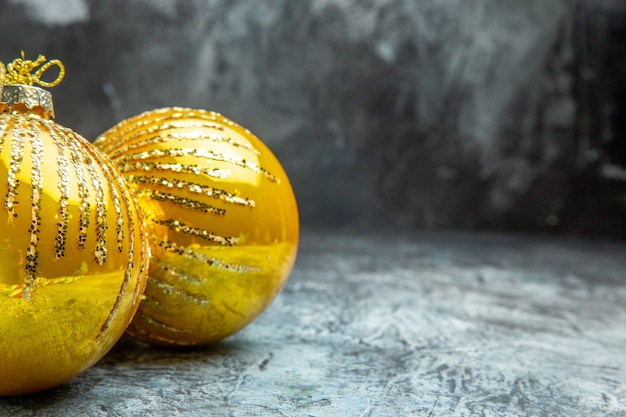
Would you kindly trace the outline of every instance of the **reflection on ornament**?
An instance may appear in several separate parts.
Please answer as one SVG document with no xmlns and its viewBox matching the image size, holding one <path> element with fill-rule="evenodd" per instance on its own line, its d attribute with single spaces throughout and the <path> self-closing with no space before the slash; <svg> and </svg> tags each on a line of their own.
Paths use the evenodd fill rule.
<svg viewBox="0 0 626 417">
<path fill-rule="evenodd" d="M 249 131 L 214 112 L 179 108 L 165 108 L 147 112 L 123 121 L 99 137 L 94 143 L 108 154 L 134 189 L 147 222 L 151 249 L 149 276 L 145 298 L 128 330 L 131 335 L 146 342 L 165 345 L 194 345 L 214 342 L 235 333 L 253 320 L 271 303 L 286 281 L 295 261 L 299 231 L 297 206 L 289 181 L 279 162 L 266 146 Z"/>
<path fill-rule="evenodd" d="M 29 73 L 46 60 L 26 61 L 23 57 L 6 66 L 0 66 L 0 136 L 0 290 L 0 395 L 17 395 L 46 389 L 67 381 L 99 360 L 122 335 L 138 306 L 146 282 L 148 249 L 142 220 L 131 193 L 117 169 L 103 154 L 75 132 L 54 122 L 50 93 L 31 84 L 52 85 L 59 82 L 64 72 L 59 61 L 50 61 L 33 74 Z M 42 83 L 38 77 L 54 64 L 62 71 L 53 83 Z M 21 85 L 13 85 L 9 82 L 27 82 Z"/>
</svg>

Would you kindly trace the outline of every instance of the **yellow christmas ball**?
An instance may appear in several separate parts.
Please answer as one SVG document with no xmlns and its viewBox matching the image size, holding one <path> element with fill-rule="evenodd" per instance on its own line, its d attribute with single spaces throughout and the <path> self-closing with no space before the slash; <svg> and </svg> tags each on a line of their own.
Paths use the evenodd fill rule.
<svg viewBox="0 0 626 417">
<path fill-rule="evenodd" d="M 183 108 L 165 108 L 147 112 L 123 121 L 99 137 L 94 143 L 111 158 L 134 189 L 147 222 L 151 251 L 149 278 L 144 299 L 128 330 L 131 335 L 145 342 L 164 345 L 198 345 L 220 340 L 240 330 L 266 309 L 286 282 L 295 261 L 299 234 L 299 224 L 296 202 L 290 183 L 279 161 L 263 143 L 249 131 L 217 113 Z"/>
<path fill-rule="evenodd" d="M 10 83 L 21 73 L 28 75 L 34 66 L 41 64 L 41 59 L 34 61 L 17 60 L 7 66 L 0 66 L 0 189 L 0 395 L 18 395 L 51 388 L 72 378 L 104 356 L 124 332 L 137 308 L 146 281 L 148 252 L 142 220 L 131 193 L 115 167 L 102 153 L 79 135 L 51 120 L 53 111 L 50 93 L 36 86 Z"/>
</svg>

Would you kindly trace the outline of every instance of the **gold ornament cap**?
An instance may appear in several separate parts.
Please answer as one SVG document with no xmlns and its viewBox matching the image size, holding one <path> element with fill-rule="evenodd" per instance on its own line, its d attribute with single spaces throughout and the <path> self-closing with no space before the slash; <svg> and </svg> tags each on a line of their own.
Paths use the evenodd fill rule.
<svg viewBox="0 0 626 417">
<path fill-rule="evenodd" d="M 53 106 L 52 95 L 49 91 L 34 86 L 18 85 L 0 85 L 0 112 L 23 111 L 30 110 L 46 118 L 54 119 L 55 115 Z"/>
<path fill-rule="evenodd" d="M 65 75 L 65 69 L 62 63 L 57 60 L 46 61 L 46 57 L 40 54 L 36 61 L 26 60 L 22 50 L 21 58 L 17 58 L 6 66 L 0 61 L 0 112 L 29 112 L 37 114 L 47 119 L 55 118 L 52 96 L 50 92 L 34 85 L 36 84 L 42 87 L 53 87 L 59 84 Z M 46 82 L 41 79 L 42 74 L 53 66 L 58 66 L 59 73 L 56 79 L 50 82 Z"/>
</svg>

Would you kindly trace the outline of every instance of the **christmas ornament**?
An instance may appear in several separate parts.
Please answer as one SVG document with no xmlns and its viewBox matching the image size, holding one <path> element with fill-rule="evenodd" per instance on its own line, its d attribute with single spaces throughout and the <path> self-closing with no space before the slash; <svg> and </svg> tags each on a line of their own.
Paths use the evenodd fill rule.
<svg viewBox="0 0 626 417">
<path fill-rule="evenodd" d="M 194 345 L 214 342 L 235 333 L 256 318 L 271 303 L 286 281 L 296 258 L 299 230 L 296 201 L 288 179 L 278 160 L 262 142 L 247 130 L 217 113 L 183 108 L 165 108 L 147 112 L 123 121 L 99 137 L 94 143 L 111 158 L 134 189 L 147 222 L 151 251 L 149 278 L 144 299 L 128 330 L 131 335 L 145 342 L 164 345 Z"/>
<path fill-rule="evenodd" d="M 113 164 L 97 149 L 75 132 L 54 122 L 54 112 L 50 93 L 34 85 L 50 87 L 59 83 L 64 75 L 64 66 L 58 61 L 47 61 L 42 55 L 35 61 L 26 60 L 23 56 L 6 66 L 0 65 L 0 395 L 17 395 L 46 389 L 67 381 L 96 362 L 110 349 L 123 333 L 137 308 L 146 281 L 148 252 L 142 220 L 129 189 Z M 49 68 L 59 68 L 57 80 L 47 83 L 40 78 Z"/>
</svg>

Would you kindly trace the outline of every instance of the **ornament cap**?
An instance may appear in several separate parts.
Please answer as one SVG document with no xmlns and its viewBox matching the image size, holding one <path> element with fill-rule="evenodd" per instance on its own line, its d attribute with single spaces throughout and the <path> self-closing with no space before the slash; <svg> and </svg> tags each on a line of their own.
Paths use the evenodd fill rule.
<svg viewBox="0 0 626 417">
<path fill-rule="evenodd" d="M 24 85 L 4 85 L 0 84 L 0 112 L 10 112 L 14 111 L 23 112 L 33 112 L 46 119 L 53 119 L 55 116 L 54 112 L 52 96 L 50 92 L 39 87 Z"/>
<path fill-rule="evenodd" d="M 34 85 L 36 84 L 42 87 L 53 87 L 59 84 L 65 75 L 65 69 L 63 64 L 57 60 L 46 61 L 45 56 L 41 55 L 34 61 L 26 59 L 22 50 L 21 58 L 17 58 L 6 66 L 0 61 L 0 112 L 28 112 L 37 114 L 47 119 L 54 118 L 53 103 L 51 93 Z M 50 82 L 43 81 L 41 78 L 46 71 L 55 65 L 59 71 L 56 79 Z"/>
</svg>

